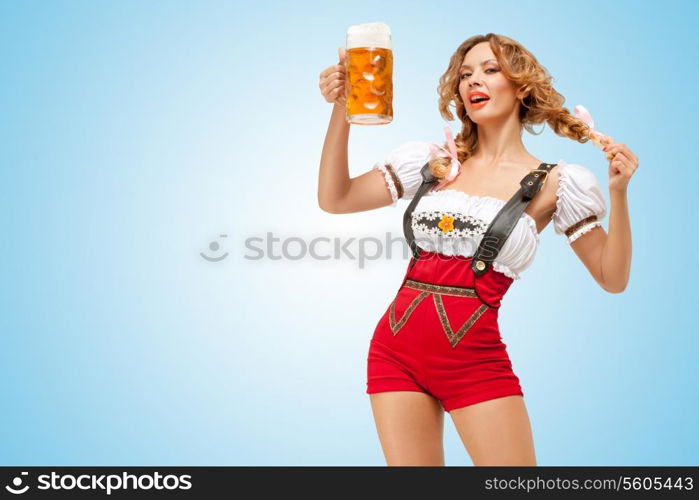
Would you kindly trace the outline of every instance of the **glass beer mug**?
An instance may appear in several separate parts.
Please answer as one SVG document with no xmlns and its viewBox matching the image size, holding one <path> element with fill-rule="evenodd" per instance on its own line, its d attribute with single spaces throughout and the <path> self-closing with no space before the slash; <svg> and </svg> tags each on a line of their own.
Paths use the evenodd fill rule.
<svg viewBox="0 0 699 500">
<path fill-rule="evenodd" d="M 364 125 L 378 125 L 390 123 L 393 118 L 393 109 L 392 105 L 393 89 L 392 83 L 393 59 L 390 28 L 386 24 L 378 22 L 351 26 L 347 29 L 346 52 L 346 120 L 350 123 Z"/>
</svg>

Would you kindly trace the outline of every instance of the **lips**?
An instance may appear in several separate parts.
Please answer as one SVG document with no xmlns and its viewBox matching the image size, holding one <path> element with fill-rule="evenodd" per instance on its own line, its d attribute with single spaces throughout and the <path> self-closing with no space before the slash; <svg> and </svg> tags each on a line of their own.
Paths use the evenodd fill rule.
<svg viewBox="0 0 699 500">
<path fill-rule="evenodd" d="M 483 107 L 488 103 L 490 99 L 486 99 L 478 102 L 469 102 L 471 108 L 478 109 Z"/>
<path fill-rule="evenodd" d="M 467 96 L 469 105 L 474 108 L 478 108 L 482 107 L 489 101 L 490 97 L 486 94 L 478 91 L 468 92 Z M 485 98 L 477 102 L 471 102 L 474 97 Z"/>
</svg>

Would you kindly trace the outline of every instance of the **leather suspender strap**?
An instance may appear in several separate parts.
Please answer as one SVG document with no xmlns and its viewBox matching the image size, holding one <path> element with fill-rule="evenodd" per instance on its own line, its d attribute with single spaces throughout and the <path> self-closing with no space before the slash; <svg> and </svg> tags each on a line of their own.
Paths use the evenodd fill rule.
<svg viewBox="0 0 699 500">
<path fill-rule="evenodd" d="M 482 275 L 489 269 L 532 198 L 539 192 L 549 172 L 556 164 L 541 163 L 537 169 L 532 169 L 520 182 L 520 189 L 506 203 L 496 215 L 488 227 L 473 257 L 471 265 L 473 271 L 476 276 Z"/>
<path fill-rule="evenodd" d="M 501 209 L 488 227 L 473 257 L 471 265 L 475 275 L 480 276 L 489 269 L 529 203 L 542 187 L 549 172 L 557 164 L 550 164 L 542 162 L 537 169 L 532 169 L 520 182 L 520 188 Z M 415 243 L 414 234 L 412 228 L 412 214 L 421 197 L 433 187 L 439 180 L 432 173 L 428 162 L 421 169 L 422 182 L 403 215 L 403 231 L 414 259 L 419 258 L 419 249 Z"/>
<path fill-rule="evenodd" d="M 417 204 L 422 196 L 429 191 L 432 186 L 437 183 L 438 179 L 433 175 L 428 162 L 421 168 L 421 175 L 423 180 L 416 193 L 404 213 L 403 222 L 403 229 L 404 235 L 408 243 L 414 259 L 419 258 L 419 249 L 415 243 L 414 238 L 414 234 L 412 228 L 412 214 Z"/>
</svg>

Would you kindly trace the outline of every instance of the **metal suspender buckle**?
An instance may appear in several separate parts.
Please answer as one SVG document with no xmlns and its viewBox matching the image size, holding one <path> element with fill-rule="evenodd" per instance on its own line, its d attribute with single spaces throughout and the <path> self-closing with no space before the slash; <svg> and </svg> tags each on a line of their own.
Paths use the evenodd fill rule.
<svg viewBox="0 0 699 500">
<path fill-rule="evenodd" d="M 527 198 L 531 198 L 535 195 L 538 190 L 542 188 L 546 180 L 548 173 L 548 169 L 540 169 L 538 168 L 530 170 L 530 171 L 520 183 L 523 189 L 523 193 Z M 533 176 L 535 179 L 539 178 L 543 173 L 543 179 L 537 181 L 537 187 L 534 186 L 535 180 L 530 178 Z M 526 180 L 529 178 L 531 180 Z"/>
<path fill-rule="evenodd" d="M 547 176 L 549 172 L 547 169 L 534 169 L 530 171 L 533 172 L 537 172 L 543 173 L 542 185 L 546 182 Z M 534 175 L 535 177 L 539 177 L 540 174 L 536 174 L 536 173 Z"/>
</svg>

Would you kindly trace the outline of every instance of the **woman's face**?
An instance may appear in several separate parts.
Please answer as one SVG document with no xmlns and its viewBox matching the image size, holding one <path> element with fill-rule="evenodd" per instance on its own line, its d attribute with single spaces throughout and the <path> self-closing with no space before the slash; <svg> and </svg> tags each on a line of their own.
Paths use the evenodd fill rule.
<svg viewBox="0 0 699 500">
<path fill-rule="evenodd" d="M 476 123 L 483 123 L 503 119 L 517 111 L 519 103 L 513 83 L 504 76 L 488 42 L 481 42 L 473 47 L 465 54 L 459 74 L 459 94 L 465 105 L 469 118 Z M 478 92 L 490 98 L 479 103 L 470 102 L 475 96 L 471 92 Z"/>
</svg>

